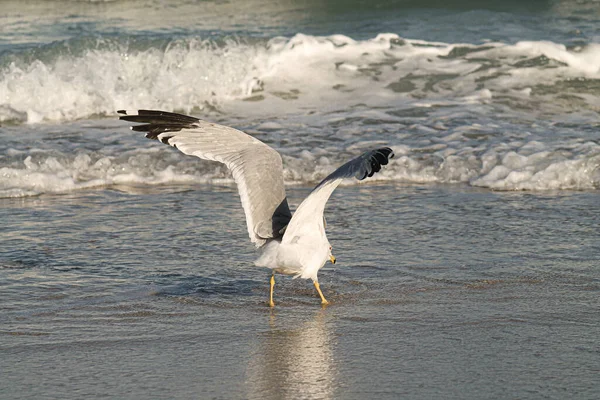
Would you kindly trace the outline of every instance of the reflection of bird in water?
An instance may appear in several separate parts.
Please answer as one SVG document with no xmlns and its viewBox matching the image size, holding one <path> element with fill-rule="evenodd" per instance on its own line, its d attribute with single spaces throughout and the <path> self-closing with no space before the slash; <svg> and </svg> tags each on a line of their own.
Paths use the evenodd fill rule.
<svg viewBox="0 0 600 400">
<path fill-rule="evenodd" d="M 296 398 L 313 399 L 333 399 L 336 376 L 335 362 L 333 356 L 334 336 L 327 321 L 327 315 L 322 309 L 314 318 L 304 323 L 298 328 L 289 330 L 277 328 L 276 317 L 272 316 L 271 329 L 260 337 L 261 341 L 253 352 L 247 370 L 247 383 L 250 399 L 292 399 Z"/>
<path fill-rule="evenodd" d="M 160 111 L 142 110 L 131 112 L 120 110 L 120 119 L 144 124 L 131 127 L 135 131 L 146 132 L 146 137 L 171 145 L 186 154 L 223 163 L 230 169 L 237 184 L 243 207 L 245 211 L 250 240 L 264 250 L 255 265 L 269 267 L 273 272 L 270 283 L 270 306 L 274 306 L 273 293 L 275 272 L 312 280 L 323 304 L 328 304 L 320 288 L 317 275 L 328 259 L 334 264 L 336 260 L 331 252 L 332 248 L 325 234 L 324 211 L 327 200 L 343 179 L 354 177 L 359 180 L 370 177 L 381 169 L 394 155 L 392 149 L 385 147 L 369 151 L 341 166 L 318 184 L 292 215 L 288 205 L 284 187 L 282 159 L 276 151 L 257 139 L 233 128 L 203 121 L 193 117 Z"/>
</svg>

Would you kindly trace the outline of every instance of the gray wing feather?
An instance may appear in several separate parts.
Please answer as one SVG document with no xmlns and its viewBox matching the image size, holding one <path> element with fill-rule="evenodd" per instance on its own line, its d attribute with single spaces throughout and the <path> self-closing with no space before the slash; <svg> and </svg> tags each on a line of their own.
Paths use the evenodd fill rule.
<svg viewBox="0 0 600 400">
<path fill-rule="evenodd" d="M 356 179 L 361 180 L 371 176 L 380 171 L 382 166 L 388 164 L 389 160 L 395 156 L 391 148 L 385 147 L 365 152 L 360 156 L 348 162 L 337 169 L 318 184 L 297 209 L 286 230 L 283 239 L 284 243 L 292 241 L 295 236 L 299 236 L 307 234 L 311 234 L 323 224 L 323 215 L 325 206 L 330 196 L 343 179 L 355 177 Z"/>
<path fill-rule="evenodd" d="M 229 168 L 235 180 L 246 216 L 250 240 L 260 247 L 269 239 L 281 237 L 284 229 L 292 218 L 286 198 L 283 177 L 283 169 L 281 157 L 277 152 L 259 140 L 233 128 L 200 120 L 196 118 L 179 114 L 150 110 L 139 110 L 132 113 L 120 109 L 121 120 L 144 123 L 131 127 L 135 131 L 146 132 L 146 137 L 157 140 L 175 147 L 186 154 L 223 163 Z"/>
</svg>

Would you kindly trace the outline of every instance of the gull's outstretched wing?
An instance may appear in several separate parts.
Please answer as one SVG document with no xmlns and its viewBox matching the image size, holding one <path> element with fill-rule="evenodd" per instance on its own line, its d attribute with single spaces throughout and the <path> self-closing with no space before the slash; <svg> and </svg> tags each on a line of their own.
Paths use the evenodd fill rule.
<svg viewBox="0 0 600 400">
<path fill-rule="evenodd" d="M 348 162 L 340 167 L 320 182 L 300 205 L 294 214 L 285 232 L 283 239 L 284 243 L 291 242 L 297 237 L 305 235 L 314 235 L 321 231 L 320 225 L 323 225 L 323 215 L 325 206 L 332 193 L 337 187 L 343 179 L 355 177 L 356 179 L 361 180 L 371 176 L 380 171 L 382 166 L 388 164 L 389 160 L 395 156 L 391 148 L 386 147 L 366 152 L 360 156 Z"/>
<path fill-rule="evenodd" d="M 285 193 L 281 156 L 273 149 L 257 139 L 233 128 L 204 121 L 189 116 L 161 111 L 147 110 L 130 111 L 120 110 L 121 120 L 144 123 L 130 128 L 135 131 L 146 132 L 146 137 L 157 140 L 175 147 L 185 154 L 196 156 L 203 159 L 217 161 L 226 165 L 231 172 L 238 188 L 247 221 L 248 232 L 251 240 L 258 247 L 264 244 L 267 239 L 281 237 L 283 230 L 292 218 Z"/>
</svg>

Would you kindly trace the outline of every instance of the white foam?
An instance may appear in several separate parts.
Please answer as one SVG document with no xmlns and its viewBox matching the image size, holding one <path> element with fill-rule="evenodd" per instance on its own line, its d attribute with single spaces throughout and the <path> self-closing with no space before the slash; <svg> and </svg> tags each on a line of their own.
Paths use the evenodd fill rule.
<svg viewBox="0 0 600 400">
<path fill-rule="evenodd" d="M 438 43 L 405 39 L 387 32 L 367 40 L 354 40 L 341 34 L 323 37 L 298 34 L 291 38 L 278 38 L 252 44 L 231 40 L 217 46 L 214 42 L 192 39 L 175 41 L 163 48 L 131 49 L 128 43 L 103 41 L 77 54 L 59 54 L 45 61 L 38 60 L 28 63 L 11 62 L 0 69 L 0 121 L 12 120 L 32 122 L 74 120 L 100 114 L 113 114 L 117 108 L 154 108 L 186 111 L 207 106 L 234 107 L 245 112 L 287 113 L 305 109 L 342 108 L 359 103 L 370 105 L 413 102 L 422 106 L 503 102 L 508 97 L 520 101 L 540 100 L 539 107 L 551 107 L 554 101 L 559 103 L 558 109 L 570 106 L 558 97 L 568 92 L 582 100 L 572 108 L 588 104 L 591 110 L 600 104 L 598 96 L 577 89 L 577 80 L 600 79 L 600 44 L 593 43 L 581 48 L 568 49 L 563 45 L 550 42 L 487 43 L 482 45 Z M 55 45 L 57 54 L 64 47 L 59 43 Z M 563 86 L 552 88 L 561 81 Z"/>
<path fill-rule="evenodd" d="M 172 43 L 164 49 L 129 50 L 125 43 L 55 57 L 52 61 L 7 65 L 0 73 L 0 98 L 7 100 L 0 108 L 0 119 L 35 122 L 78 119 L 123 108 L 155 108 L 186 111 L 209 105 L 224 108 L 226 116 L 244 119 L 249 132 L 264 134 L 268 142 L 282 152 L 286 183 L 314 184 L 350 158 L 367 149 L 384 145 L 393 147 L 397 157 L 374 179 L 415 183 L 458 183 L 499 190 L 599 189 L 600 185 L 600 145 L 593 134 L 578 131 L 596 120 L 600 98 L 592 91 L 585 93 L 587 79 L 599 79 L 600 47 L 595 45 L 573 50 L 552 42 L 487 43 L 483 45 L 435 43 L 403 39 L 393 34 L 382 34 L 368 40 L 356 40 L 340 35 L 320 37 L 301 35 L 252 44 L 230 41 L 223 45 L 192 39 Z M 80 122 L 60 125 L 78 140 L 58 142 L 51 124 L 6 129 L 0 174 L 0 197 L 65 192 L 99 186 L 178 183 L 233 183 L 227 169 L 186 157 L 165 146 L 131 143 L 124 125 L 103 120 L 101 130 Z M 40 128 L 45 148 L 38 147 L 26 134 Z M 530 115 L 544 110 L 544 119 Z M 567 94 L 578 101 L 563 100 Z M 232 120 L 221 122 L 238 127 Z M 577 128 L 560 128 L 560 124 Z"/>
<path fill-rule="evenodd" d="M 190 40 L 185 42 L 175 42 L 163 50 L 153 49 L 137 52 L 128 52 L 125 45 L 116 45 L 117 49 L 86 50 L 79 56 L 64 55 L 49 63 L 44 63 L 38 60 L 24 66 L 11 62 L 0 74 L 0 98 L 7 100 L 0 112 L 0 121 L 26 116 L 26 121 L 32 123 L 44 121 L 74 120 L 98 114 L 112 114 L 119 108 L 148 108 L 189 110 L 215 102 L 244 97 L 250 94 L 255 83 L 252 79 L 253 66 L 251 60 L 263 49 L 237 43 L 218 48 L 205 41 Z"/>
<path fill-rule="evenodd" d="M 365 182 L 383 181 L 417 183 L 459 183 L 496 190 L 591 190 L 600 188 L 600 144 L 575 140 L 553 146 L 536 141 L 514 142 L 510 145 L 503 143 L 480 147 L 460 146 L 461 139 L 430 146 L 391 145 L 397 156 L 382 171 Z M 0 197 L 19 197 L 50 193 L 61 193 L 98 187 L 121 185 L 200 184 L 233 185 L 231 174 L 220 164 L 204 162 L 192 157 L 186 157 L 168 148 L 152 147 L 127 151 L 117 157 L 81 151 L 75 156 L 44 151 L 32 151 L 21 161 L 14 161 L 0 169 Z M 293 150 L 286 147 L 284 155 L 284 176 L 287 184 L 315 184 L 363 149 L 377 146 L 376 142 L 361 142 L 349 146 L 341 153 L 323 148 Z M 22 152 L 10 151 L 11 157 L 22 158 Z M 346 184 L 361 184 L 350 179 Z"/>
<path fill-rule="evenodd" d="M 119 160 L 115 157 L 101 157 L 93 161 L 89 154 L 82 153 L 71 159 L 65 156 L 60 159 L 53 156 L 36 155 L 36 162 L 32 156 L 27 156 L 21 164 L 0 168 L 0 197 L 17 197 L 37 195 L 45 193 L 63 193 L 78 190 L 121 184 L 127 185 L 140 184 L 190 183 L 207 182 L 211 179 L 210 174 L 205 175 L 176 171 L 174 165 L 169 165 L 163 168 L 154 168 L 159 160 L 155 159 L 146 162 L 138 163 L 139 158 L 144 158 L 142 154 L 133 155 L 124 160 Z"/>
<path fill-rule="evenodd" d="M 577 159 L 563 160 L 556 156 L 553 158 L 551 153 L 547 152 L 535 153 L 529 156 L 508 155 L 488 173 L 482 175 L 471 181 L 471 185 L 500 190 L 529 190 L 533 191 L 546 190 L 561 190 L 565 189 L 578 190 L 600 189 L 600 149 L 595 155 L 585 156 Z"/>
</svg>

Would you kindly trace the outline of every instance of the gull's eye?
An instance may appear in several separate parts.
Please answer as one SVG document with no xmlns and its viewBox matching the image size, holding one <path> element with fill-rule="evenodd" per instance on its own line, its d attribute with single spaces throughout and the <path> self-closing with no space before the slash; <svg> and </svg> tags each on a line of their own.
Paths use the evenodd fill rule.
<svg viewBox="0 0 600 400">
<path fill-rule="evenodd" d="M 332 246 L 329 246 L 329 250 L 331 251 L 332 250 Z"/>
</svg>

